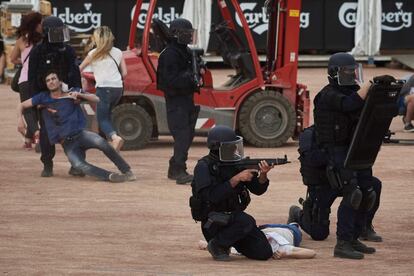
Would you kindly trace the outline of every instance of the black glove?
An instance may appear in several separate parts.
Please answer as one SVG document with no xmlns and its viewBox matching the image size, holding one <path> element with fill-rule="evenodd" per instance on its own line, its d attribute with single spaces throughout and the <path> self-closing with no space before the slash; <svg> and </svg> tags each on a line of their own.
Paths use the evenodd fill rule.
<svg viewBox="0 0 414 276">
<path fill-rule="evenodd" d="M 373 78 L 374 83 L 386 85 L 388 85 L 394 82 L 396 82 L 396 80 L 393 76 L 387 75 L 382 75 Z"/>
</svg>

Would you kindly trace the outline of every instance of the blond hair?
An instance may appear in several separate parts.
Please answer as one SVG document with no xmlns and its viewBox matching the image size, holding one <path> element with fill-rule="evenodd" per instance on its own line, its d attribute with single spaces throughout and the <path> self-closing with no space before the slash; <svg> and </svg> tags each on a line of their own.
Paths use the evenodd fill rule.
<svg viewBox="0 0 414 276">
<path fill-rule="evenodd" d="M 95 30 L 92 37 L 92 42 L 96 47 L 96 49 L 92 56 L 91 62 L 98 60 L 102 59 L 109 55 L 110 52 L 113 46 L 114 37 L 110 28 L 106 26 L 102 26 L 95 29 Z"/>
</svg>

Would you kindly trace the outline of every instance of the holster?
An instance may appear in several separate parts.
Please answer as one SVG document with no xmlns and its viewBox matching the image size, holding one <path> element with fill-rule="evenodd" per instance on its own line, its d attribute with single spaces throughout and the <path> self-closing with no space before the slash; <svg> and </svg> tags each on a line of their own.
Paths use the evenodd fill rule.
<svg viewBox="0 0 414 276">
<path fill-rule="evenodd" d="M 338 172 L 333 165 L 328 165 L 326 168 L 326 175 L 328 180 L 331 187 L 332 188 L 337 190 L 341 190 L 343 186 L 342 183 L 341 179 Z"/>
<path fill-rule="evenodd" d="M 213 224 L 221 227 L 226 226 L 230 223 L 232 216 L 233 215 L 229 212 L 217 212 L 213 211 L 209 213 L 208 214 L 208 219 L 206 223 L 205 223 L 203 227 L 207 229 L 209 229 Z"/>
</svg>

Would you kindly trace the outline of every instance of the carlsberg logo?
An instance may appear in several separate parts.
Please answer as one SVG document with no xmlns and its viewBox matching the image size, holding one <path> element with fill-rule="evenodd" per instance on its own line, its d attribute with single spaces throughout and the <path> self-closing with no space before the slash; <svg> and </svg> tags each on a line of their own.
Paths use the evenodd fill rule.
<svg viewBox="0 0 414 276">
<path fill-rule="evenodd" d="M 169 7 L 169 11 L 165 12 L 163 8 L 159 7 L 154 11 L 153 18 L 157 18 L 163 22 L 164 23 L 169 25 L 171 21 L 181 16 L 176 12 L 175 7 Z M 139 15 L 137 24 L 137 28 L 142 29 L 144 29 L 145 23 L 147 16 L 149 5 L 148 3 L 143 3 L 141 7 L 141 12 Z M 134 15 L 136 6 L 134 6 L 131 12 L 131 19 L 132 21 Z"/>
<path fill-rule="evenodd" d="M 392 12 L 382 12 L 382 29 L 386 31 L 398 31 L 404 28 L 410 28 L 412 25 L 412 17 L 413 13 L 404 11 L 402 2 L 396 2 L 395 5 L 398 11 Z M 338 16 L 341 23 L 344 27 L 349 28 L 354 28 L 356 24 L 357 10 L 357 3 L 353 2 L 345 2 L 340 8 Z"/>
<path fill-rule="evenodd" d="M 59 18 L 71 29 L 77 32 L 87 32 L 101 26 L 101 21 L 102 13 L 95 13 L 91 11 L 92 3 L 84 3 L 85 12 L 81 13 L 72 13 L 70 7 L 65 7 L 63 13 L 58 13 L 58 10 L 55 6 L 53 9 L 53 15 Z"/>
<path fill-rule="evenodd" d="M 241 3 L 240 6 L 243 12 L 247 22 L 251 30 L 256 33 L 260 35 L 268 30 L 268 26 L 269 18 L 265 7 L 262 7 L 260 11 L 254 11 L 258 3 Z M 300 27 L 305 29 L 309 27 L 310 23 L 310 13 L 300 13 Z M 242 26 L 240 19 L 236 13 L 236 21 L 239 26 Z"/>
</svg>

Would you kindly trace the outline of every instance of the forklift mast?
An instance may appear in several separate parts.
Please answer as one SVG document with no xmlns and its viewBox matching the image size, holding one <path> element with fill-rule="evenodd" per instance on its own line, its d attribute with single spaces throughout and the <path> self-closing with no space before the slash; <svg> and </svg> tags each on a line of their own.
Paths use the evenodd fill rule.
<svg viewBox="0 0 414 276">
<path fill-rule="evenodd" d="M 290 80 L 296 83 L 297 77 L 298 50 L 299 48 L 300 18 L 301 0 L 266 0 L 265 5 L 269 17 L 267 41 L 267 53 L 266 64 L 263 75 L 266 83 L 271 83 L 272 81 L 271 77 L 274 72 L 284 67 L 290 67 Z"/>
</svg>

